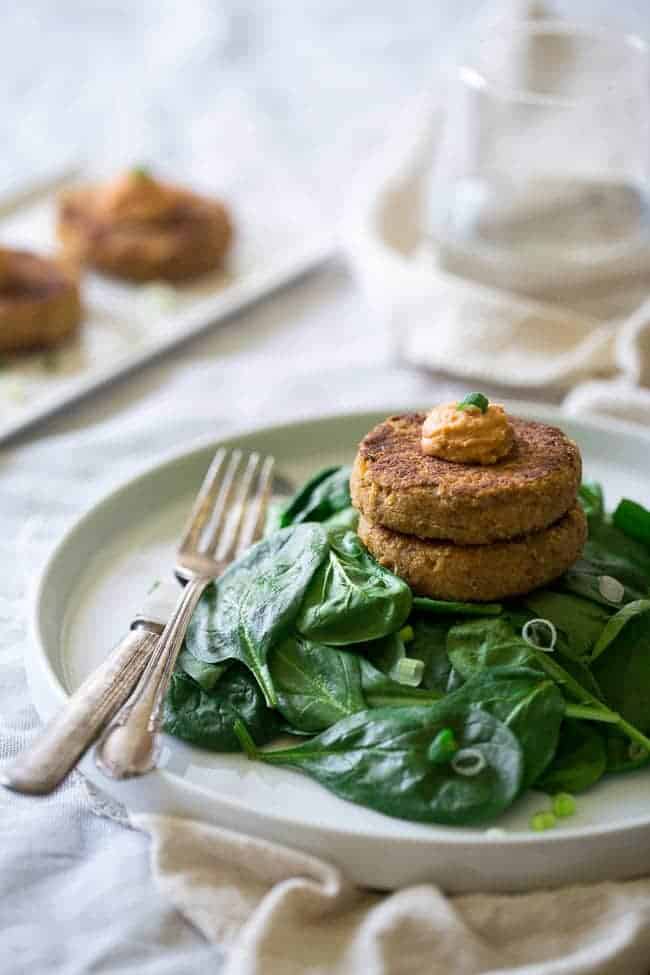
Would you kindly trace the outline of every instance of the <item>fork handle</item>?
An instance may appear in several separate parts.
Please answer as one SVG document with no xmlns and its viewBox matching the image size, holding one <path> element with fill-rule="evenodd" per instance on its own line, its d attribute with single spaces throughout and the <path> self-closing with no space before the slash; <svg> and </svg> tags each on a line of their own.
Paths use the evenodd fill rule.
<svg viewBox="0 0 650 975">
<path fill-rule="evenodd" d="M 154 653 L 133 694 L 106 728 L 96 745 L 95 758 L 98 768 L 110 778 L 121 779 L 145 774 L 155 768 L 159 755 L 159 735 L 164 699 L 191 617 L 202 594 L 211 581 L 211 577 L 197 576 L 187 582 L 175 611 L 169 619 Z"/>
<path fill-rule="evenodd" d="M 141 675 L 159 639 L 159 633 L 140 628 L 129 632 L 98 669 L 93 672 L 73 694 L 60 712 L 48 722 L 35 741 L 22 752 L 9 764 L 0 768 L 0 784 L 14 791 L 34 795 L 48 794 L 59 785 L 96 738 L 104 724 L 128 698 Z"/>
</svg>

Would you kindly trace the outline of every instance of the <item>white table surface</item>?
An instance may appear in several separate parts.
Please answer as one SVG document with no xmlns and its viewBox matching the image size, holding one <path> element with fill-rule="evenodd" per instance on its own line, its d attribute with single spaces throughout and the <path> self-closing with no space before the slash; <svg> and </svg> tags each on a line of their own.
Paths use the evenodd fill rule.
<svg viewBox="0 0 650 975">
<path fill-rule="evenodd" d="M 89 3 L 84 0 L 27 0 L 3 5 L 0 53 L 3 75 L 3 124 L 0 128 L 0 189 L 74 156 L 107 165 L 157 160 L 206 183 L 226 186 L 233 180 L 268 180 L 270 208 L 301 213 L 307 228 L 335 222 L 350 175 L 381 139 L 407 98 L 433 78 L 436 60 L 463 19 L 478 6 L 475 0 L 354 0 L 228 0 L 149 0 Z M 386 337 L 365 311 L 344 268 L 335 265 L 181 352 L 49 424 L 0 454 L 0 756 L 9 757 L 34 734 L 37 723 L 26 689 L 21 661 L 27 644 L 25 594 L 40 561 L 67 524 L 111 484 L 164 450 L 212 432 L 217 436 L 238 424 L 411 401 L 424 403 L 460 387 L 388 362 Z M 92 814 L 83 783 L 74 776 L 55 796 L 37 801 L 0 792 L 0 970 L 4 973 L 191 973 L 207 962 L 217 972 L 220 955 L 162 901 L 149 881 L 146 842 L 138 833 Z M 604 14 L 650 34 L 650 12 L 644 2 L 585 2 L 567 5 L 596 19 Z"/>
</svg>

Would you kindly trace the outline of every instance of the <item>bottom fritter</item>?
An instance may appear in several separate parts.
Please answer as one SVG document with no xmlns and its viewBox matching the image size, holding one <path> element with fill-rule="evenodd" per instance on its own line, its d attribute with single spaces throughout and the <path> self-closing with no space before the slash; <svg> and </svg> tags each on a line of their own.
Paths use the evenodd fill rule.
<svg viewBox="0 0 650 975">
<path fill-rule="evenodd" d="M 513 540 L 484 545 L 464 546 L 401 534 L 372 523 L 361 515 L 358 531 L 362 540 L 376 560 L 405 580 L 417 594 L 439 599 L 485 602 L 524 594 L 547 584 L 567 570 L 579 557 L 587 537 L 587 523 L 581 507 L 577 503 L 562 518 L 546 529 Z"/>
</svg>

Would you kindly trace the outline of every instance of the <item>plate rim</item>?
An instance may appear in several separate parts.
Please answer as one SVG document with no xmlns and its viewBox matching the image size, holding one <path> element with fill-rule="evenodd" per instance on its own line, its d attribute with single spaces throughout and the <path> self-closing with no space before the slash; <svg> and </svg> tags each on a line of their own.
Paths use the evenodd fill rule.
<svg viewBox="0 0 650 975">
<path fill-rule="evenodd" d="M 42 626 L 42 605 L 57 561 L 61 554 L 97 515 L 103 507 L 113 503 L 119 494 L 127 494 L 135 485 L 167 467 L 181 462 L 191 456 L 233 441 L 239 437 L 249 437 L 273 431 L 284 431 L 320 423 L 324 425 L 368 416 L 389 415 L 419 408 L 412 399 L 386 410 L 380 407 L 309 414 L 299 418 L 236 426 L 226 431 L 224 436 L 203 436 L 193 439 L 182 447 L 175 446 L 139 466 L 128 476 L 112 484 L 71 522 L 50 548 L 28 590 L 29 619 L 28 626 L 29 637 L 25 659 L 26 669 L 38 666 L 47 679 L 51 692 L 62 702 L 70 696 L 54 669 Z M 321 828 L 349 840 L 362 837 L 378 841 L 433 845 L 437 844 L 482 846 L 529 847 L 586 840 L 650 827 L 650 814 L 620 823 L 606 823 L 576 828 L 559 827 L 547 832 L 514 833 L 503 828 L 503 836 L 492 833 L 502 829 L 497 823 L 471 830 L 459 827 L 417 823 L 430 831 L 428 836 L 402 836 L 374 831 L 370 834 L 361 829 L 292 818 L 291 813 L 266 810 L 263 817 L 285 824 L 295 823 L 301 828 Z M 561 406 L 503 397 L 511 411 L 552 423 L 570 422 L 607 435 L 619 433 L 640 440 L 650 446 L 650 431 L 635 423 L 600 417 L 585 417 L 563 411 Z M 163 767 L 151 773 L 211 802 L 215 800 L 214 790 L 189 780 Z M 219 795 L 218 802 L 234 811 L 252 810 L 245 801 Z M 386 817 L 394 823 L 398 817 Z"/>
</svg>

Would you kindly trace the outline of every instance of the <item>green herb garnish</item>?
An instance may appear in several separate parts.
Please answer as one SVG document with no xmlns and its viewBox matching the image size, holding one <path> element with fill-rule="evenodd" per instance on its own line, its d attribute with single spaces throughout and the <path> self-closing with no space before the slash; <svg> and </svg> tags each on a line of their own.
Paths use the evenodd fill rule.
<svg viewBox="0 0 650 975">
<path fill-rule="evenodd" d="M 152 179 L 152 174 L 150 168 L 143 165 L 138 165 L 130 168 L 130 177 L 137 179 L 148 180 Z"/>
<path fill-rule="evenodd" d="M 559 818 L 569 817 L 575 814 L 576 808 L 576 803 L 574 797 L 569 793 L 559 793 L 553 797 L 552 806 L 552 810 L 555 816 Z"/>
<path fill-rule="evenodd" d="M 466 396 L 456 404 L 456 409 L 460 411 L 478 409 L 481 413 L 485 413 L 487 411 L 489 404 L 488 398 L 483 394 L 479 392 L 472 392 Z"/>
<path fill-rule="evenodd" d="M 554 813 L 550 811 L 542 811 L 533 815 L 530 821 L 530 826 L 532 830 L 539 832 L 553 828 L 556 824 L 556 817 Z"/>
</svg>

